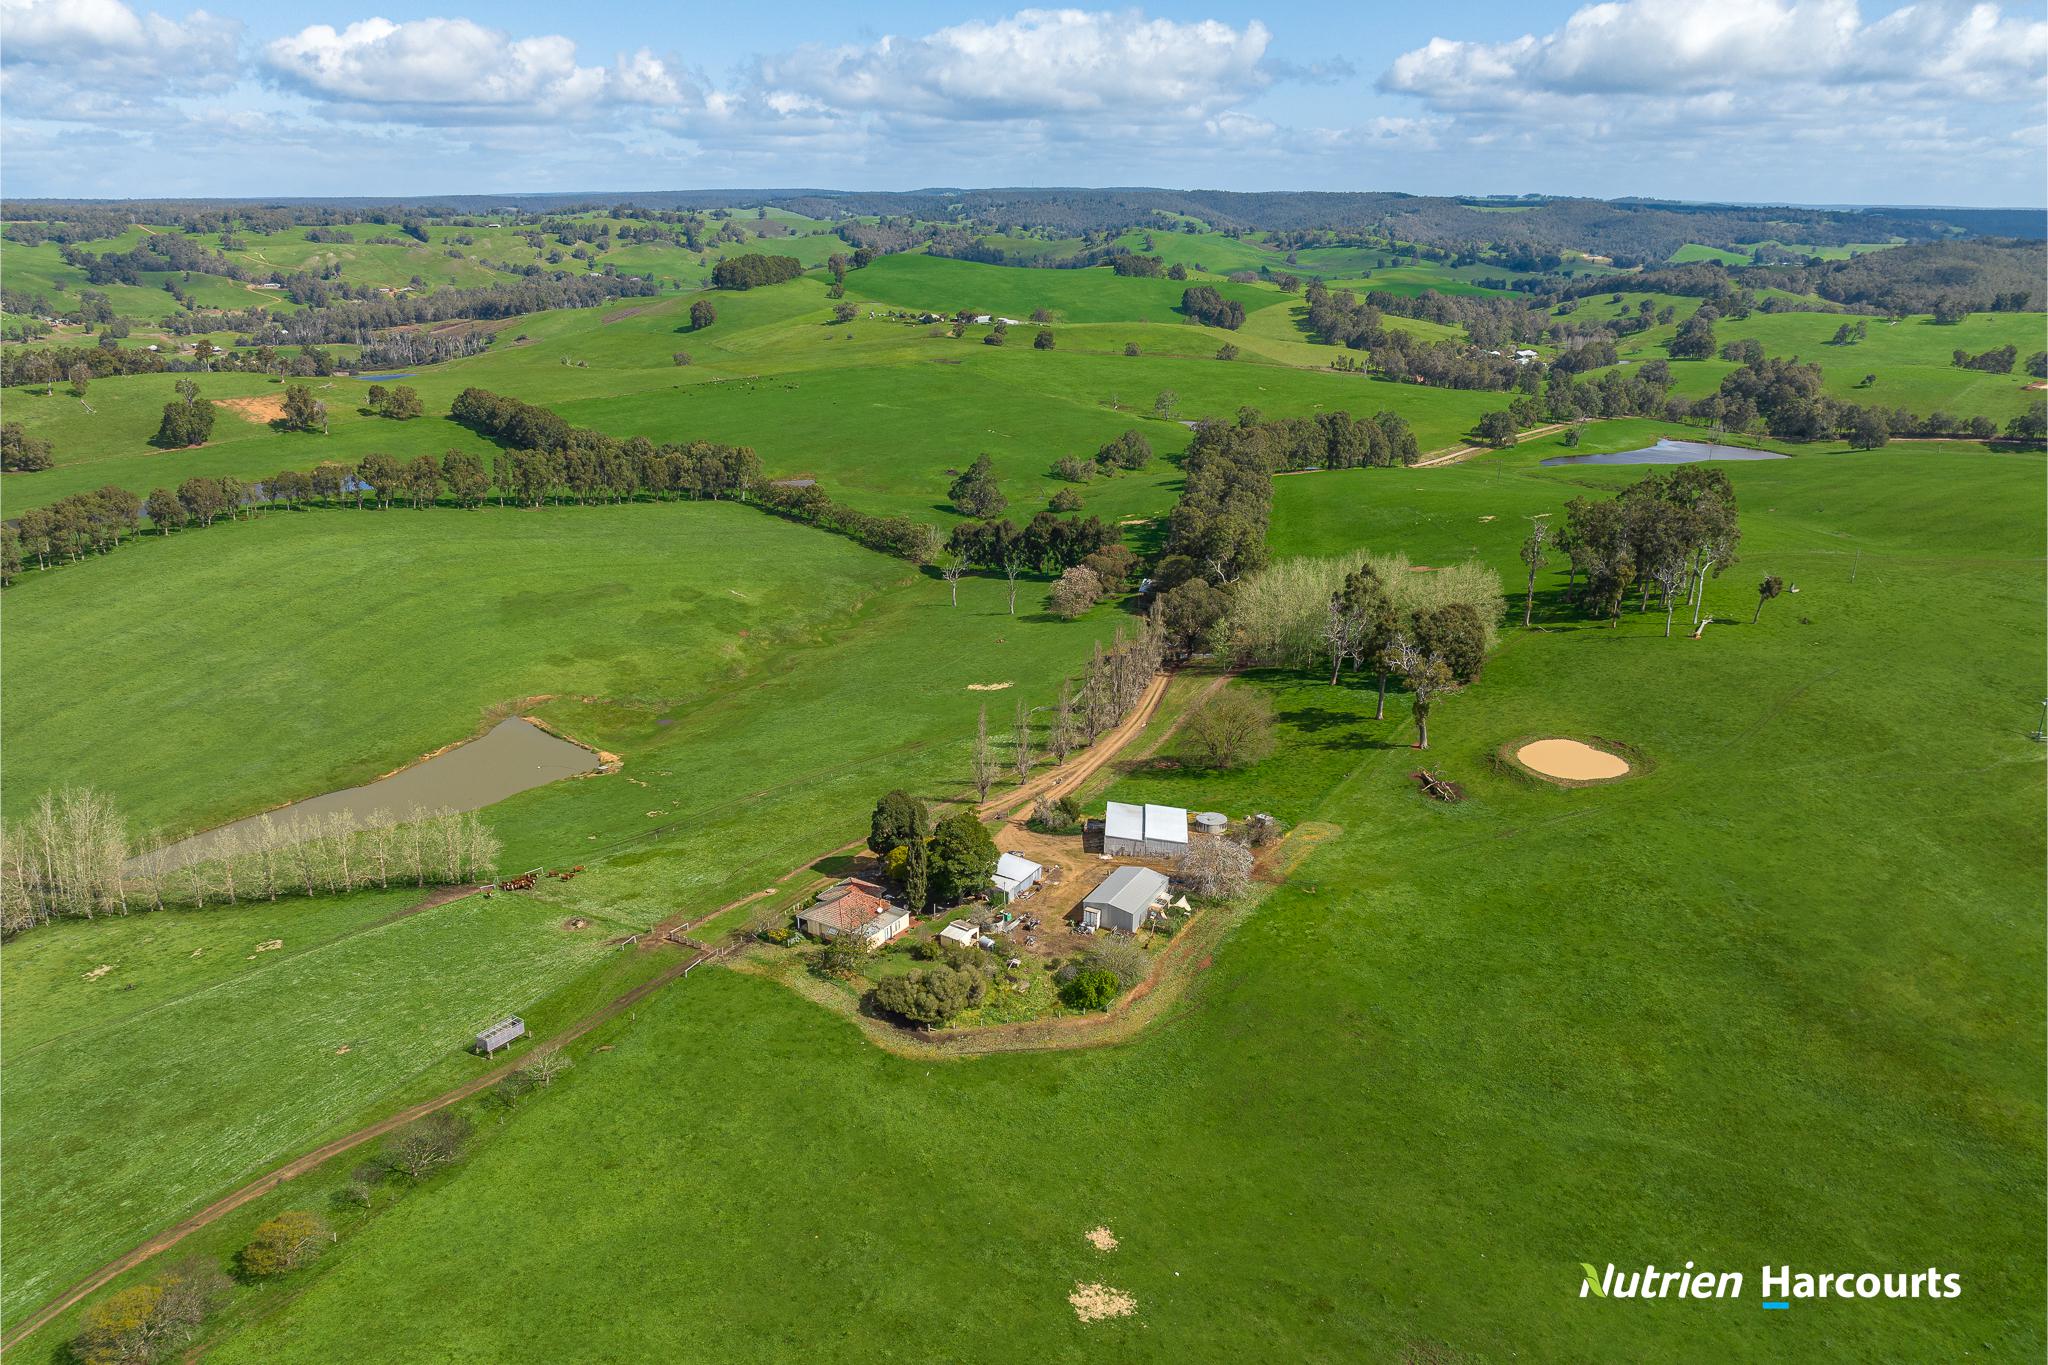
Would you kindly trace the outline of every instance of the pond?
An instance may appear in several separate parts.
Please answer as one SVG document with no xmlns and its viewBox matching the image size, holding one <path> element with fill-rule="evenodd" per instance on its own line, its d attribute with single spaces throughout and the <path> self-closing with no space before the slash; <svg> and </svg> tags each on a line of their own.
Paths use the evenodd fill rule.
<svg viewBox="0 0 2048 1365">
<path fill-rule="evenodd" d="M 1653 446 L 1628 451 L 1552 457 L 1540 462 L 1545 466 L 1592 464 L 1605 465 L 1650 464 L 1678 464 L 1711 461 L 1744 461 L 1784 459 L 1789 457 L 1781 453 L 1736 446 L 1718 445 L 1700 442 L 1659 438 Z"/>
<path fill-rule="evenodd" d="M 412 377 L 416 377 L 415 372 L 403 372 L 401 373 L 377 374 L 356 374 L 348 377 L 365 382 L 380 382 Z"/>
<path fill-rule="evenodd" d="M 268 812 L 271 822 L 281 827 L 324 820 L 338 812 L 357 828 L 368 825 L 371 814 L 381 812 L 395 822 L 438 809 L 473 810 L 560 779 L 597 771 L 603 762 L 598 754 L 559 737 L 523 719 L 513 718 L 500 722 L 480 738 L 460 744 L 363 786 L 327 793 Z M 211 855 L 227 837 L 257 824 L 258 815 L 201 833 L 174 844 L 169 850 L 174 866 Z"/>
</svg>

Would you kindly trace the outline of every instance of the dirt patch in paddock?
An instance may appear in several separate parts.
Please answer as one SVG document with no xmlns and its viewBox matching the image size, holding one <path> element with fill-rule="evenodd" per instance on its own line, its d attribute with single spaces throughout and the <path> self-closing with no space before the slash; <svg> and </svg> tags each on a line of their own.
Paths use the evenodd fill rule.
<svg viewBox="0 0 2048 1365">
<path fill-rule="evenodd" d="M 981 692 L 990 692 L 1006 690 L 1014 686 L 1013 682 L 1003 681 L 1005 682 L 968 684 L 966 690 Z"/>
<path fill-rule="evenodd" d="M 1088 1322 L 1135 1315 L 1137 1305 L 1134 1297 L 1127 1292 L 1099 1284 L 1077 1283 L 1068 1299 L 1080 1321 Z"/>
<path fill-rule="evenodd" d="M 1105 1226 L 1099 1226 L 1084 1233 L 1085 1239 L 1097 1250 L 1105 1253 L 1116 1250 L 1119 1244 L 1118 1240 L 1110 1229 Z"/>
<path fill-rule="evenodd" d="M 280 394 L 254 397 L 210 400 L 217 406 L 227 409 L 247 421 L 259 424 L 266 424 L 284 418 L 284 397 Z"/>
<path fill-rule="evenodd" d="M 601 324 L 611 324 L 637 316 L 646 311 L 645 306 L 638 306 L 621 309 L 603 316 L 601 320 Z"/>
</svg>

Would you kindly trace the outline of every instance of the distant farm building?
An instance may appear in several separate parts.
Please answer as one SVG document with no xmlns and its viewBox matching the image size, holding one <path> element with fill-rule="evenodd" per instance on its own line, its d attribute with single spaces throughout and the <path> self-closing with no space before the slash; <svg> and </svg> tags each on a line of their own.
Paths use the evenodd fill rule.
<svg viewBox="0 0 2048 1365">
<path fill-rule="evenodd" d="M 879 884 L 851 878 L 821 893 L 818 902 L 798 913 L 797 926 L 802 933 L 818 939 L 831 939 L 843 933 L 854 933 L 866 939 L 871 947 L 883 945 L 908 931 L 911 913 L 905 908 L 891 904 Z"/>
<path fill-rule="evenodd" d="M 512 1016 L 492 1025 L 475 1036 L 474 1049 L 487 1057 L 525 1035 L 526 1030 L 522 1019 Z"/>
<path fill-rule="evenodd" d="M 1039 864 L 1012 852 L 1005 852 L 1000 855 L 992 881 L 991 904 L 1004 905 L 1028 895 L 1038 885 L 1045 869 Z"/>
<path fill-rule="evenodd" d="M 1151 804 L 1141 805 L 1110 801 L 1107 806 L 1103 851 L 1111 857 L 1176 857 L 1187 851 L 1189 839 L 1187 810 L 1180 808 Z"/>
<path fill-rule="evenodd" d="M 1082 901 L 1078 921 L 1083 928 L 1133 933 L 1144 927 L 1154 909 L 1166 902 L 1169 886 L 1165 875 L 1151 868 L 1129 866 L 1116 868 Z"/>
</svg>

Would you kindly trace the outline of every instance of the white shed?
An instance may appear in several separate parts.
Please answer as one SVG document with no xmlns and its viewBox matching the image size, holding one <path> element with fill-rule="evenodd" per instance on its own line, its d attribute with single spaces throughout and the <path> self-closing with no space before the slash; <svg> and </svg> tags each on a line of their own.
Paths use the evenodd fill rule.
<svg viewBox="0 0 2048 1365">
<path fill-rule="evenodd" d="M 1159 805 L 1109 802 L 1104 827 L 1104 853 L 1117 857 L 1176 857 L 1188 850 L 1188 815 L 1186 809 Z"/>
<path fill-rule="evenodd" d="M 1030 894 L 1037 886 L 1044 872 L 1042 865 L 1012 852 L 1002 852 L 992 880 L 991 904 L 1004 905 Z"/>
</svg>

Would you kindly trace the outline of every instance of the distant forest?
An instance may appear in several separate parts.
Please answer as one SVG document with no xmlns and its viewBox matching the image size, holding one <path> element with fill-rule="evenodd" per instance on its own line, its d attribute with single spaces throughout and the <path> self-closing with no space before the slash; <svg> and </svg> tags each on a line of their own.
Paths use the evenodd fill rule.
<svg viewBox="0 0 2048 1365">
<path fill-rule="evenodd" d="M 1160 227 L 1162 214 L 1197 220 L 1217 230 L 1367 234 L 1444 247 L 1490 242 L 1504 254 L 1541 256 L 1571 249 L 1606 256 L 1623 266 L 1659 264 L 1687 242 L 1744 250 L 1769 240 L 1827 247 L 1897 238 L 1912 242 L 1983 236 L 2035 239 L 2048 238 L 2048 219 L 2040 210 L 1882 207 L 1844 210 L 1623 199 L 1542 198 L 1494 202 L 1382 192 L 1341 193 L 1019 188 L 898 192 L 847 192 L 807 189 L 746 189 L 603 194 L 468 195 L 417 199 L 61 201 L 0 201 L 0 217 L 94 222 L 201 220 L 255 212 L 281 226 L 387 222 L 504 210 L 559 213 L 624 209 L 687 211 L 768 206 L 827 220 L 857 215 L 913 218 L 984 231 L 1041 231 L 1064 237 L 1136 226 Z"/>
</svg>

